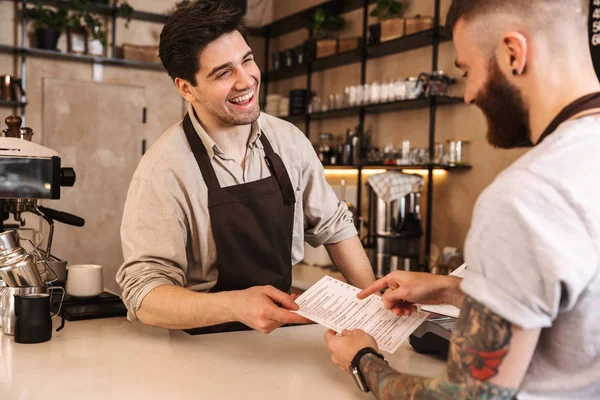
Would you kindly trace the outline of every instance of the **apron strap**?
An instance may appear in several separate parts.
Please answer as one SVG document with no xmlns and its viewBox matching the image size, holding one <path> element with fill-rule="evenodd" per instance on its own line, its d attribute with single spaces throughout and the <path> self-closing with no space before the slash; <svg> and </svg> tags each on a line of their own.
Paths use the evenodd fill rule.
<svg viewBox="0 0 600 400">
<path fill-rule="evenodd" d="M 189 113 L 187 113 L 183 121 L 184 131 L 198 165 L 203 176 L 205 182 L 209 190 L 215 190 L 221 188 L 213 167 L 212 166 L 210 159 L 206 150 L 192 123 Z"/>
<path fill-rule="evenodd" d="M 591 109 L 600 108 L 600 92 L 596 92 L 585 96 L 578 99 L 565 107 L 550 124 L 543 133 L 537 143 L 540 144 L 543 140 L 554 132 L 560 125 L 568 120 L 572 117 L 583 112 Z"/>
<path fill-rule="evenodd" d="M 274 151 L 264 132 L 261 132 L 260 140 L 264 147 L 265 151 L 265 160 L 271 172 L 275 177 L 281 190 L 284 200 L 284 204 L 289 205 L 295 204 L 296 201 L 295 196 L 295 192 L 284 164 L 280 157 Z"/>
</svg>

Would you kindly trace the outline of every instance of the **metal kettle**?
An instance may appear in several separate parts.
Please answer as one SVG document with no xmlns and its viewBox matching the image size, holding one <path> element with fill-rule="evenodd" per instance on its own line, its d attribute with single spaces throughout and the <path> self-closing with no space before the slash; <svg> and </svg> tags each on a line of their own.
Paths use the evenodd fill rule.
<svg viewBox="0 0 600 400">
<path fill-rule="evenodd" d="M 6 101 L 11 102 L 20 101 L 21 97 L 25 95 L 25 92 L 22 85 L 22 79 L 18 79 L 10 75 L 0 75 L 0 101 Z"/>
</svg>

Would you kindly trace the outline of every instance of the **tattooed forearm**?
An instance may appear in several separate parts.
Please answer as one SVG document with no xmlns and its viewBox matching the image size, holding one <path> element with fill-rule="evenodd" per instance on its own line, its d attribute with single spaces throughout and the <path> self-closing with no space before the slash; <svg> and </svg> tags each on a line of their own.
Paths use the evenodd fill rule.
<svg viewBox="0 0 600 400">
<path fill-rule="evenodd" d="M 515 390 L 497 386 L 488 382 L 472 382 L 468 384 L 450 382 L 447 376 L 433 379 L 409 376 L 397 372 L 378 357 L 371 355 L 365 355 L 360 362 L 360 368 L 367 385 L 377 399 L 383 400 L 402 399 L 427 400 L 457 400 L 474 399 L 483 400 L 487 399 L 502 400 L 508 400 L 513 398 Z"/>
<path fill-rule="evenodd" d="M 449 359 L 448 373 L 451 381 L 456 382 L 464 382 L 467 376 L 476 380 L 485 381 L 497 375 L 499 367 L 509 350 L 509 346 L 512 335 L 510 323 L 492 312 L 484 306 L 467 297 L 464 302 L 453 336 Z"/>
<path fill-rule="evenodd" d="M 452 339 L 447 371 L 443 377 L 432 379 L 414 377 L 401 374 L 394 370 L 378 357 L 368 354 L 361 359 L 359 366 L 368 386 L 378 399 L 424 399 L 428 400 L 451 399 L 499 399 L 504 400 L 513 399 L 517 388 L 506 388 L 490 383 L 489 379 L 498 374 L 498 370 L 508 351 L 512 334 L 511 324 L 470 298 L 466 298 Z"/>
</svg>

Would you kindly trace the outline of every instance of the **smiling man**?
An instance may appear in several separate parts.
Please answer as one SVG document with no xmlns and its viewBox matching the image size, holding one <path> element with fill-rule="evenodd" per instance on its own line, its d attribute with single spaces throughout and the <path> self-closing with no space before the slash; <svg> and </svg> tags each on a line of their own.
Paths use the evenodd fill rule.
<svg viewBox="0 0 600 400">
<path fill-rule="evenodd" d="M 125 208 L 121 232 L 125 261 L 117 276 L 131 320 L 138 319 L 146 324 L 174 329 L 185 329 L 192 333 L 212 333 L 252 328 L 267 333 L 284 324 L 308 322 L 293 312 L 297 307 L 290 294 L 292 265 L 302 260 L 304 240 L 315 246 L 326 245 L 332 260 L 349 281 L 360 287 L 366 287 L 374 281 L 370 264 L 358 238 L 351 214 L 326 182 L 323 169 L 311 144 L 303 134 L 291 124 L 262 113 L 259 108 L 260 72 L 245 38 L 242 12 L 225 1 L 201 0 L 175 12 L 165 24 L 160 40 L 160 56 L 165 68 L 188 105 L 186 117 L 163 134 L 143 158 L 132 180 Z"/>
<path fill-rule="evenodd" d="M 500 174 L 478 199 L 465 247 L 468 268 L 463 279 L 398 271 L 387 276 L 359 295 L 363 297 L 387 287 L 383 302 L 398 314 L 405 312 L 404 302 L 430 304 L 451 303 L 462 308 L 452 339 L 446 373 L 435 379 L 408 376 L 395 371 L 379 357 L 375 341 L 363 331 L 343 332 L 341 337 L 330 331 L 326 335 L 333 361 L 346 369 L 352 369 L 355 377 L 381 399 L 600 399 L 600 323 L 597 314 L 600 303 L 600 192 L 598 185 L 600 142 L 600 84 L 594 70 L 587 40 L 588 0 L 452 0 L 447 25 L 452 28 L 458 66 L 465 71 L 466 85 L 465 102 L 480 107 L 488 122 L 488 140 L 493 146 L 501 148 L 532 147 L 525 155 Z"/>
</svg>

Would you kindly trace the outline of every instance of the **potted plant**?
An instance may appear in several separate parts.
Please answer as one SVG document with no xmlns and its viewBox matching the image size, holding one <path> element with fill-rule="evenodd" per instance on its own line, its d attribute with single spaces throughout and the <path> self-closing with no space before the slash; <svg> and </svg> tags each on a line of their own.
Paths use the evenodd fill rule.
<svg viewBox="0 0 600 400">
<path fill-rule="evenodd" d="M 97 17 L 87 12 L 83 17 L 85 23 L 85 27 L 89 35 L 86 40 L 88 40 L 87 45 L 88 54 L 99 56 L 105 56 L 105 49 L 107 45 L 107 35 L 102 23 Z"/>
<path fill-rule="evenodd" d="M 380 41 L 383 42 L 399 38 L 405 35 L 405 21 L 402 16 L 404 6 L 401 2 L 394 0 L 377 0 L 377 5 L 370 15 L 379 19 L 379 31 Z M 375 28 L 371 28 L 372 33 L 373 32 L 378 30 Z"/>
<path fill-rule="evenodd" d="M 83 54 L 87 54 L 88 50 L 88 32 L 84 20 L 86 12 L 80 9 L 75 9 L 75 11 L 69 15 L 67 22 L 67 49 L 69 53 Z"/>
<path fill-rule="evenodd" d="M 345 20 L 340 15 L 328 15 L 323 8 L 318 8 L 310 17 L 307 26 L 310 33 L 310 39 L 307 46 L 311 59 L 327 57 L 336 54 L 337 48 L 337 39 L 333 38 L 333 33 L 342 29 L 345 24 Z"/>
<path fill-rule="evenodd" d="M 55 10 L 42 6 L 42 4 L 38 2 L 34 2 L 33 8 L 26 9 L 28 16 L 32 19 L 35 30 L 35 34 L 36 42 L 34 47 L 41 49 L 44 49 L 58 51 L 57 46 L 58 41 L 63 31 L 65 31 L 68 17 L 68 13 L 67 9 L 61 8 L 55 11 Z"/>
</svg>

